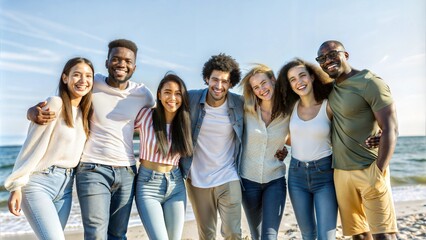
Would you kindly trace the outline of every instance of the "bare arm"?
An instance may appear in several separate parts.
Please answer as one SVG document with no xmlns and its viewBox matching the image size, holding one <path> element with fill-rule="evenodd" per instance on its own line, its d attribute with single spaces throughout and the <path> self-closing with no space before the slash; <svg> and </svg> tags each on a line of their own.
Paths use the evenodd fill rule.
<svg viewBox="0 0 426 240">
<path fill-rule="evenodd" d="M 376 162 L 379 169 L 383 172 L 389 164 L 392 156 L 394 152 L 398 135 L 398 127 L 395 106 L 396 105 L 392 104 L 374 113 L 376 119 L 380 128 L 381 128 L 382 132 L 379 145 L 378 157 Z"/>
<path fill-rule="evenodd" d="M 20 216 L 21 214 L 21 208 L 22 194 L 20 189 L 11 192 L 10 195 L 8 202 L 8 206 L 9 210 L 12 214 L 16 216 Z"/>
<path fill-rule="evenodd" d="M 41 102 L 27 110 L 27 119 L 38 124 L 43 125 L 48 123 L 52 121 L 56 118 L 55 112 L 51 111 L 50 112 L 48 108 L 44 110 L 42 108 L 48 103 L 45 101 Z"/>
</svg>

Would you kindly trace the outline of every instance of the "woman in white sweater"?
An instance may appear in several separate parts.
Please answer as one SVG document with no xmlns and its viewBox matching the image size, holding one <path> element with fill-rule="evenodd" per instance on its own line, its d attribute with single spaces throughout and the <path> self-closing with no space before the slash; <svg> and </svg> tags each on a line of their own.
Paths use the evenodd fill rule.
<svg viewBox="0 0 426 240">
<path fill-rule="evenodd" d="M 18 217 L 22 209 L 29 223 L 39 239 L 65 239 L 63 233 L 70 211 L 72 199 L 72 191 L 74 176 L 74 169 L 79 162 L 81 154 L 89 132 L 89 120 L 92 113 L 91 96 L 94 69 L 91 62 L 84 58 L 73 58 L 66 62 L 59 81 L 59 95 L 48 98 L 46 107 L 57 113 L 58 117 L 50 124 L 44 125 L 30 124 L 26 140 L 16 160 L 13 171 L 5 182 L 5 188 L 11 192 L 8 203 L 9 211 Z"/>
</svg>

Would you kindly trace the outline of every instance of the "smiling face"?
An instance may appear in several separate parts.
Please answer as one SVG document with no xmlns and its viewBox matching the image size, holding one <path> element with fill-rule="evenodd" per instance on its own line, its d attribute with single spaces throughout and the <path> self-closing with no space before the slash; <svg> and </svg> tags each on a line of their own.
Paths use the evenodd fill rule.
<svg viewBox="0 0 426 240">
<path fill-rule="evenodd" d="M 325 58 L 325 61 L 319 63 L 324 72 L 325 72 L 333 79 L 337 79 L 351 67 L 347 64 L 348 54 L 343 47 L 335 43 L 331 42 L 326 44 L 322 45 L 318 51 L 318 57 L 322 57 Z"/>
<path fill-rule="evenodd" d="M 136 68 L 135 61 L 136 61 L 134 52 L 132 50 L 122 47 L 117 47 L 112 49 L 106 61 L 106 67 L 108 70 L 109 75 L 108 78 L 109 82 L 108 83 L 115 87 L 119 87 L 120 84 L 126 84 L 125 86 L 127 86 L 126 82 L 130 79 L 134 72 Z"/>
<path fill-rule="evenodd" d="M 257 73 L 250 77 L 249 82 L 254 94 L 255 94 L 257 98 L 263 101 L 269 101 L 272 99 L 274 92 L 274 84 L 275 80 L 270 79 L 265 73 Z"/>
<path fill-rule="evenodd" d="M 230 73 L 217 70 L 213 70 L 209 78 L 204 79 L 208 85 L 208 93 L 206 101 L 211 106 L 216 107 L 221 105 L 225 102 L 226 98 L 229 88 L 231 88 L 230 77 Z"/>
<path fill-rule="evenodd" d="M 158 94 L 158 99 L 161 103 L 164 108 L 165 112 L 166 120 L 169 124 L 171 122 L 176 113 L 180 107 L 182 103 L 182 93 L 179 84 L 173 81 L 165 82 Z"/>
<path fill-rule="evenodd" d="M 74 106 L 78 106 L 78 104 L 83 96 L 85 96 L 92 89 L 93 83 L 93 73 L 92 69 L 88 64 L 84 63 L 78 63 L 70 69 L 69 74 L 62 74 L 62 80 L 67 86 L 72 101 Z"/>
<path fill-rule="evenodd" d="M 313 84 L 314 79 L 313 75 L 310 75 L 305 66 L 301 65 L 293 67 L 288 71 L 287 76 L 288 80 L 292 89 L 297 95 L 302 96 L 306 96 L 310 94 L 313 94 L 313 87 L 312 82 Z"/>
</svg>

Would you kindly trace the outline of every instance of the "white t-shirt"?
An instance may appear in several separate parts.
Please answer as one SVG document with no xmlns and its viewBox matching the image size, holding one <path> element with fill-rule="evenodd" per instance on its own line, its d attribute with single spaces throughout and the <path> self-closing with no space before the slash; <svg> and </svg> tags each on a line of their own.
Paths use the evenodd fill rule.
<svg viewBox="0 0 426 240">
<path fill-rule="evenodd" d="M 299 101 L 296 102 L 290 119 L 291 149 L 291 153 L 293 157 L 301 161 L 308 161 L 317 160 L 328 156 L 332 154 L 330 133 L 330 126 L 331 122 L 326 113 L 327 100 L 324 100 L 318 114 L 313 119 L 306 121 L 299 118 L 297 111 Z"/>
<path fill-rule="evenodd" d="M 235 165 L 234 157 L 233 156 L 235 147 L 234 132 L 229 118 L 227 100 L 220 107 L 211 107 L 206 102 L 205 107 L 206 114 L 203 120 L 195 149 L 194 150 L 193 160 L 189 176 L 194 187 L 205 188 L 215 187 L 234 180 L 239 180 L 238 174 Z"/>
<path fill-rule="evenodd" d="M 81 162 L 94 163 L 113 166 L 131 166 L 136 164 L 133 148 L 133 143 L 134 123 L 137 115 L 141 108 L 146 107 L 152 107 L 154 104 L 154 99 L 149 89 L 144 85 L 129 81 L 128 87 L 123 90 L 109 86 L 106 82 L 106 77 L 96 73 L 94 78 L 93 97 L 93 115 L 90 121 L 90 135 L 85 147 L 81 158 Z"/>
</svg>

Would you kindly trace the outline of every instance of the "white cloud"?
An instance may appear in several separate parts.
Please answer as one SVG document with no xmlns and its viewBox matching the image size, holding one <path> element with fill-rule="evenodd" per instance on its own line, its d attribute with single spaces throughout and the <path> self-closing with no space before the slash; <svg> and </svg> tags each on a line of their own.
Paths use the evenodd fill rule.
<svg viewBox="0 0 426 240">
<path fill-rule="evenodd" d="M 50 56 L 37 55 L 27 54 L 8 52 L 3 51 L 1 52 L 0 53 L 0 60 L 5 60 L 9 61 L 13 60 L 22 61 L 41 62 L 54 62 L 60 60 L 60 59 L 61 58 L 56 55 Z"/>
<path fill-rule="evenodd" d="M 179 69 L 189 71 L 194 71 L 194 69 L 188 67 L 183 65 L 167 61 L 150 57 L 146 55 L 143 55 L 141 61 L 144 64 L 170 70 L 175 70 Z"/>
<path fill-rule="evenodd" d="M 38 34 L 43 35 L 49 35 L 52 30 L 61 33 L 67 33 L 75 35 L 75 34 L 98 41 L 102 43 L 107 43 L 104 39 L 98 37 L 98 36 L 87 33 L 77 29 L 70 28 L 66 25 L 58 24 L 57 22 L 49 21 L 45 19 L 22 13 L 13 11 L 6 12 L 0 12 L 0 15 L 7 18 L 17 24 L 22 26 L 20 28 L 25 27 L 27 31 L 31 31 Z"/>
<path fill-rule="evenodd" d="M 19 49 L 36 53 L 45 55 L 51 57 L 58 56 L 54 52 L 50 50 L 45 48 L 33 47 L 15 42 L 3 39 L 0 39 L 1 45 L 4 46 L 11 46 L 15 49 Z"/>
<path fill-rule="evenodd" d="M 424 53 L 418 53 L 420 54 L 416 54 L 409 56 L 408 56 L 402 59 L 401 61 L 405 63 L 420 63 L 424 65 L 424 64 L 426 61 L 426 54 Z"/>
<path fill-rule="evenodd" d="M 389 55 L 385 55 L 378 63 L 380 64 L 386 62 L 386 61 L 389 57 Z"/>
<path fill-rule="evenodd" d="M 54 72 L 54 71 L 44 68 L 38 67 L 31 65 L 26 64 L 12 63 L 8 62 L 0 61 L 0 70 L 4 71 L 8 71 L 17 72 L 15 71 L 34 73 L 43 74 L 51 76 L 55 76 L 56 75 Z"/>
<path fill-rule="evenodd" d="M 87 48 L 81 47 L 73 43 L 65 41 L 61 39 L 45 35 L 41 35 L 37 33 L 32 33 L 22 30 L 18 30 L 6 27 L 1 27 L 2 30 L 21 35 L 33 38 L 49 41 L 57 44 L 63 46 L 76 50 L 81 51 L 93 53 L 101 55 L 105 54 L 104 51 L 92 49 L 93 48 Z"/>
</svg>

